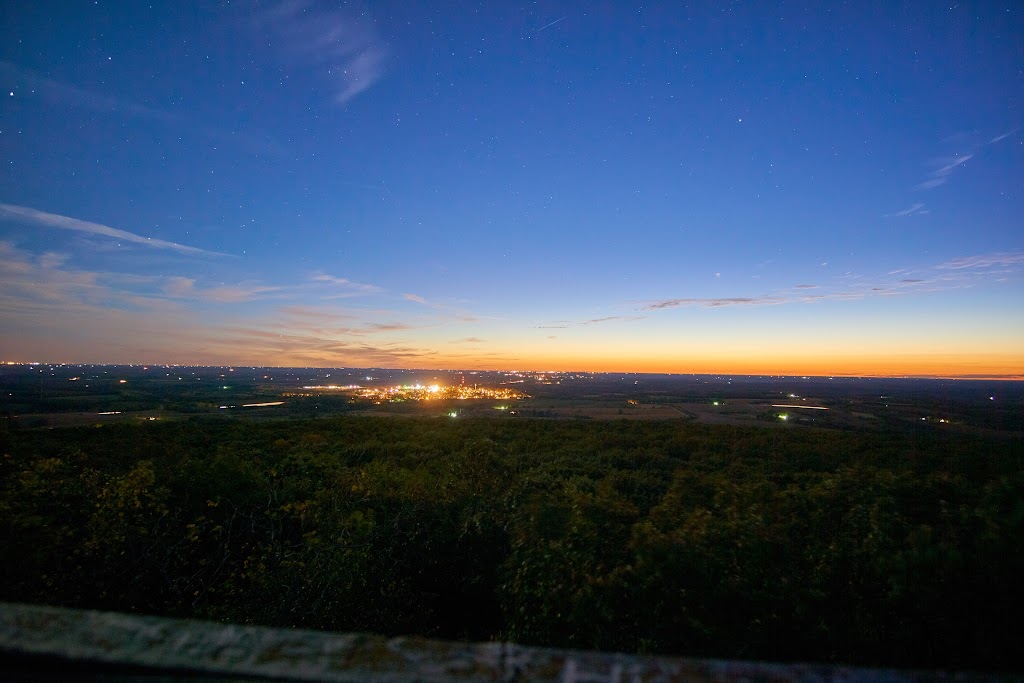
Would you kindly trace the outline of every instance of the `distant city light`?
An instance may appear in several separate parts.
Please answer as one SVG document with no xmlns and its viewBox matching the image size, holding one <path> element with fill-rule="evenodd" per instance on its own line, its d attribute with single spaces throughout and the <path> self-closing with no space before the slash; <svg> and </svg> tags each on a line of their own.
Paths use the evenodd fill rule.
<svg viewBox="0 0 1024 683">
<path fill-rule="evenodd" d="M 377 400 L 398 401 L 410 400 L 415 401 L 426 401 L 446 399 L 466 400 L 471 399 L 492 399 L 503 400 L 527 398 L 526 394 L 506 387 L 494 388 L 461 385 L 449 386 L 436 385 L 425 386 L 418 384 L 412 385 L 402 385 L 391 387 L 367 388 L 358 390 L 357 395 L 361 398 Z"/>
<path fill-rule="evenodd" d="M 778 404 L 772 404 L 772 407 L 778 407 L 796 409 L 828 410 L 827 407 L 818 406 L 802 405 Z"/>
</svg>

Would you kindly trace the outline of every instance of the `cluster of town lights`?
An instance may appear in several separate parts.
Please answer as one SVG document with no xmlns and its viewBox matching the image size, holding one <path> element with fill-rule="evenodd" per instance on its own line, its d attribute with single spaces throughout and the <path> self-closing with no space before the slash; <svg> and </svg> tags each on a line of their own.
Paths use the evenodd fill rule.
<svg viewBox="0 0 1024 683">
<path fill-rule="evenodd" d="M 504 400 L 522 398 L 526 397 L 524 393 L 508 388 L 492 388 L 460 385 L 452 386 L 444 386 L 437 384 L 426 385 L 417 384 L 392 387 L 366 388 L 357 391 L 357 397 L 380 401 L 399 401 L 404 400 L 423 401 L 447 399 L 465 400 L 470 399 L 493 399 Z"/>
</svg>

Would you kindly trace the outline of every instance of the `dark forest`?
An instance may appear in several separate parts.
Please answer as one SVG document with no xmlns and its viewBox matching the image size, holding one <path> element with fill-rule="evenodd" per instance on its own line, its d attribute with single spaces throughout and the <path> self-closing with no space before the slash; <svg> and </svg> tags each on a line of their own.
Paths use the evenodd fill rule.
<svg viewBox="0 0 1024 683">
<path fill-rule="evenodd" d="M 1012 668 L 1018 645 L 1013 623 L 1021 601 L 1020 576 L 1024 574 L 1024 456 L 1019 439 L 928 431 L 858 433 L 818 429 L 784 430 L 665 421 L 503 420 L 349 417 L 263 421 L 201 419 L 174 422 L 0 433 L 0 552 L 5 558 L 0 599 L 268 625 L 399 634 L 693 656 L 992 670 Z"/>
</svg>

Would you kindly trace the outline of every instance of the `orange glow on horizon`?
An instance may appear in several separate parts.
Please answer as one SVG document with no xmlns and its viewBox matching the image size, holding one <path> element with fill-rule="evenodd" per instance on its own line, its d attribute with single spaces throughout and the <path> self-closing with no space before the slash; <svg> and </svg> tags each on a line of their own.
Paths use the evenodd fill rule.
<svg viewBox="0 0 1024 683">
<path fill-rule="evenodd" d="M 553 356 L 524 357 L 488 362 L 463 356 L 446 358 L 438 356 L 419 362 L 376 363 L 371 366 L 398 369 L 444 369 L 448 370 L 586 372 L 758 376 L 876 377 L 911 377 L 1024 381 L 1024 359 L 1018 356 L 989 355 L 963 356 L 937 354 L 929 356 L 870 356 L 847 357 L 732 359 L 723 357 L 639 358 L 626 361 L 615 357 Z M 275 354 L 273 358 L 259 357 L 234 358 L 229 364 L 258 367 L 302 367 L 317 368 L 360 367 L 339 359 L 333 360 Z M 176 359 L 152 364 L 190 366 L 227 366 L 225 359 L 217 357 Z M 124 364 L 114 359 L 76 358 L 59 362 L 66 364 Z M 17 360 L 8 364 L 23 364 Z"/>
<path fill-rule="evenodd" d="M 1024 359 L 1021 355 L 999 354 L 958 355 L 950 354 L 906 355 L 886 354 L 855 356 L 830 355 L 796 357 L 792 356 L 749 358 L 682 356 L 672 358 L 636 357 L 625 360 L 620 357 L 579 355 L 569 356 L 543 355 L 488 361 L 465 356 L 433 357 L 428 361 L 395 363 L 378 366 L 399 369 L 460 369 L 489 371 L 526 370 L 671 374 L 706 374 L 748 376 L 782 375 L 789 376 L 892 377 L 909 376 L 943 378 L 1024 380 Z M 246 365 L 273 365 L 291 367 L 339 367 L 350 364 L 307 358 L 279 357 L 268 363 L 266 359 L 248 359 Z M 222 365 L 221 361 L 201 364 Z"/>
<path fill-rule="evenodd" d="M 576 353 L 523 355 L 513 360 L 497 360 L 490 362 L 465 356 L 434 360 L 436 367 L 467 368 L 483 370 L 533 369 L 540 368 L 561 371 L 697 374 L 896 377 L 907 376 L 1013 379 L 1024 380 L 1024 353 L 1006 351 L 972 352 L 936 351 L 916 353 L 887 352 L 875 349 L 868 353 L 850 353 L 846 349 L 830 352 L 766 352 L 760 355 L 737 353 L 705 353 L 651 354 L 638 350 L 632 353 L 599 353 L 581 349 Z"/>
<path fill-rule="evenodd" d="M 385 347 L 373 354 L 324 353 L 320 349 L 306 348 L 294 338 L 272 344 L 256 343 L 249 346 L 217 341 L 206 344 L 205 353 L 190 354 L 179 350 L 153 348 L 143 361 L 189 365 L 225 366 L 230 365 L 293 367 L 383 367 L 399 369 L 539 370 L 598 372 L 750 375 L 988 378 L 1024 380 L 1024 351 L 1005 337 L 986 340 L 955 338 L 951 335 L 920 339 L 902 339 L 895 343 L 864 339 L 834 338 L 798 339 L 766 335 L 763 340 L 747 337 L 708 339 L 681 339 L 672 346 L 657 338 L 563 339 L 552 342 L 495 335 L 492 342 L 475 349 L 452 349 L 448 342 L 406 340 L 408 353 L 390 354 Z M 98 353 L 44 358 L 48 362 L 118 364 L 126 361 L 104 350 Z M 24 353 L 8 353 L 8 358 L 28 355 Z M 35 353 L 48 350 L 41 342 Z"/>
<path fill-rule="evenodd" d="M 627 362 L 615 359 L 597 359 L 587 362 L 582 359 L 568 360 L 541 359 L 527 366 L 563 370 L 579 370 L 597 372 L 623 372 L 646 373 L 816 376 L 853 376 L 896 377 L 907 376 L 1024 379 L 1024 363 L 1015 358 L 971 358 L 943 357 L 882 357 L 782 359 L 703 359 L 697 358 L 672 360 L 664 359 L 638 360 Z M 517 367 L 525 367 L 521 362 Z"/>
</svg>

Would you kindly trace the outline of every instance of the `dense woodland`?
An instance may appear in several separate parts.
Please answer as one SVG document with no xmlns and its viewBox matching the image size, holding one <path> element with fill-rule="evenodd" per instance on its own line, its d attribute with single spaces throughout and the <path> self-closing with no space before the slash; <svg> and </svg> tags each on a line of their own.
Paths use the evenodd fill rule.
<svg viewBox="0 0 1024 683">
<path fill-rule="evenodd" d="M 1019 665 L 1019 619 L 1024 571 L 1024 450 L 1018 437 L 981 438 L 936 431 L 868 434 L 810 429 L 740 428 L 689 423 L 559 420 L 472 420 L 340 417 L 331 419 L 264 421 L 194 419 L 178 422 L 0 433 L 0 553 L 4 558 L 0 599 L 261 624 L 684 655 L 906 666 L 1009 670 Z"/>
</svg>

